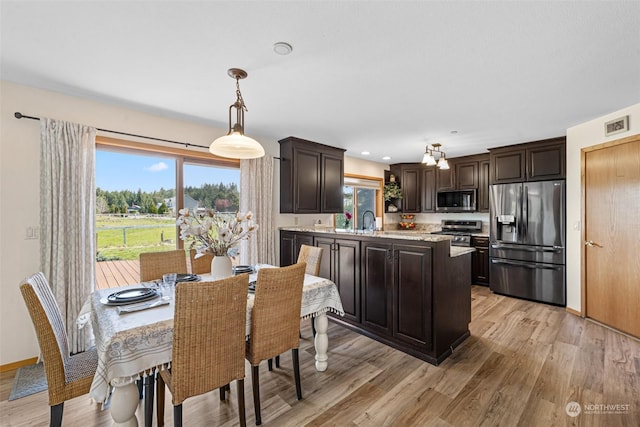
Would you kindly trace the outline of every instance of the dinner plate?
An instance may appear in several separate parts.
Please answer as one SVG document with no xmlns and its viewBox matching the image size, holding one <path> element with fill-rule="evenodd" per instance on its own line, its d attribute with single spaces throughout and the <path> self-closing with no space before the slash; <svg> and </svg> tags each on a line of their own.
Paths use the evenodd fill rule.
<svg viewBox="0 0 640 427">
<path fill-rule="evenodd" d="M 186 282 L 199 281 L 200 279 L 199 275 L 193 274 L 177 274 L 176 283 L 179 282 Z"/>
<path fill-rule="evenodd" d="M 254 270 L 253 266 L 249 265 L 239 265 L 232 268 L 232 272 L 236 275 L 246 273 L 252 273 L 255 271 Z"/>
<path fill-rule="evenodd" d="M 119 305 L 130 304 L 149 300 L 157 297 L 158 295 L 156 289 L 150 288 L 130 288 L 111 294 L 105 298 L 102 299 L 101 302 L 108 305 Z"/>
</svg>

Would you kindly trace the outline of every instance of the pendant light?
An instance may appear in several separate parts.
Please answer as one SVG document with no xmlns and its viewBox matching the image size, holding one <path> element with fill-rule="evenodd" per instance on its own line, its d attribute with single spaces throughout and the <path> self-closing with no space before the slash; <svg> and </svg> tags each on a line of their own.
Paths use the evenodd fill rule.
<svg viewBox="0 0 640 427">
<path fill-rule="evenodd" d="M 237 98 L 234 104 L 230 105 L 229 110 L 229 129 L 228 134 L 218 138 L 211 143 L 209 150 L 212 154 L 223 157 L 238 159 L 249 159 L 263 157 L 265 154 L 264 148 L 254 139 L 244 135 L 244 112 L 247 111 L 239 86 L 239 80 L 247 77 L 247 73 L 244 70 L 236 68 L 232 68 L 227 71 L 229 76 L 236 79 L 236 94 Z M 232 125 L 232 109 L 236 109 L 236 123 Z"/>
<path fill-rule="evenodd" d="M 431 148 L 427 144 L 423 158 L 422 163 L 430 166 L 437 165 L 438 168 L 446 170 L 450 168 L 444 152 L 440 150 L 441 144 L 437 143 L 431 144 Z M 434 154 L 438 154 L 440 158 L 436 161 Z"/>
</svg>

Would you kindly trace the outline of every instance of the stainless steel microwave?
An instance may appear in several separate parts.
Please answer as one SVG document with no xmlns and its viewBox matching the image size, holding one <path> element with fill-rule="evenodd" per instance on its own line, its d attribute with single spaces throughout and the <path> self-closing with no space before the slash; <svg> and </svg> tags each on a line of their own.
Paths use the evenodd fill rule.
<svg viewBox="0 0 640 427">
<path fill-rule="evenodd" d="M 464 190 L 438 191 L 436 201 L 436 212 L 473 212 L 477 210 L 476 200 L 477 190 L 475 189 L 468 189 Z"/>
</svg>

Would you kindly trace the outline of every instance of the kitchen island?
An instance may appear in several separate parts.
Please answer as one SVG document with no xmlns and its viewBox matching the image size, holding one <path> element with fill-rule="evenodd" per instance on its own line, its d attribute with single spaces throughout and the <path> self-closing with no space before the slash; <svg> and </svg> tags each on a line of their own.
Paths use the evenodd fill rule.
<svg viewBox="0 0 640 427">
<path fill-rule="evenodd" d="M 310 227 L 282 227 L 280 231 L 280 265 L 289 265 L 296 262 L 300 246 L 304 244 L 324 248 L 319 276 L 332 280 L 338 287 L 345 313 L 344 317 L 331 316 L 332 320 L 360 333 L 433 364 L 440 364 L 469 334 L 468 326 L 471 318 L 471 254 L 475 249 L 450 245 L 451 236 L 430 234 L 417 231 L 393 231 L 357 233 Z"/>
</svg>

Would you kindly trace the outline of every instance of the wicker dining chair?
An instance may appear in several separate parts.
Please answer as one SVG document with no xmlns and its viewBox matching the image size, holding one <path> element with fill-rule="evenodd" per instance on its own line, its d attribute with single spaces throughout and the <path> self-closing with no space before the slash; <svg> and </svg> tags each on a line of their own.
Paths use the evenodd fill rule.
<svg viewBox="0 0 640 427">
<path fill-rule="evenodd" d="M 174 426 L 182 426 L 182 404 L 187 398 L 206 393 L 220 387 L 220 399 L 224 400 L 230 382 L 236 379 L 239 419 L 241 427 L 246 425 L 244 393 L 245 361 L 246 316 L 248 285 L 248 274 L 243 274 L 212 282 L 180 282 L 176 288 L 172 358 L 170 370 L 159 370 L 157 380 L 157 418 L 159 427 L 164 424 L 165 385 L 170 389 L 174 410 Z"/>
<path fill-rule="evenodd" d="M 197 251 L 194 249 L 190 249 L 189 254 L 190 257 L 191 271 L 192 274 L 205 274 L 211 272 L 211 263 L 214 257 L 212 254 L 204 254 L 200 257 L 196 258 Z"/>
<path fill-rule="evenodd" d="M 139 257 L 140 271 L 140 281 L 142 282 L 160 279 L 167 273 L 187 273 L 187 268 L 186 255 L 183 249 L 169 251 L 140 253 Z"/>
<path fill-rule="evenodd" d="M 306 245 L 301 245 L 299 254 L 297 260 L 298 263 L 305 262 L 307 266 L 305 273 L 314 276 L 319 276 L 323 252 L 323 248 Z M 309 318 L 313 337 L 315 337 L 316 333 L 314 321 L 314 318 Z M 276 357 L 276 367 L 279 367 L 279 357 Z M 269 365 L 271 368 L 271 361 L 269 361 Z"/>
<path fill-rule="evenodd" d="M 306 263 L 298 263 L 287 267 L 262 269 L 258 272 L 254 303 L 251 315 L 251 334 L 247 344 L 247 352 L 246 357 L 252 367 L 252 380 L 256 425 L 261 425 L 261 420 L 259 381 L 259 365 L 261 361 L 270 359 L 288 350 L 292 352 L 293 365 L 297 399 L 302 399 L 300 379 L 298 351 L 301 304 Z"/>
<path fill-rule="evenodd" d="M 98 362 L 98 356 L 95 348 L 74 355 L 70 355 L 64 321 L 48 282 L 43 273 L 40 272 L 25 279 L 20 286 L 20 290 L 35 328 L 37 337 L 42 355 L 48 387 L 50 412 L 50 426 L 61 426 L 64 406 L 65 401 L 88 393 L 95 374 Z"/>
<path fill-rule="evenodd" d="M 302 263 L 303 261 L 307 265 L 305 273 L 311 275 L 318 276 L 320 271 L 321 261 L 323 250 L 323 248 L 313 246 L 305 245 L 301 245 L 299 254 L 297 259 L 297 263 Z"/>
</svg>

